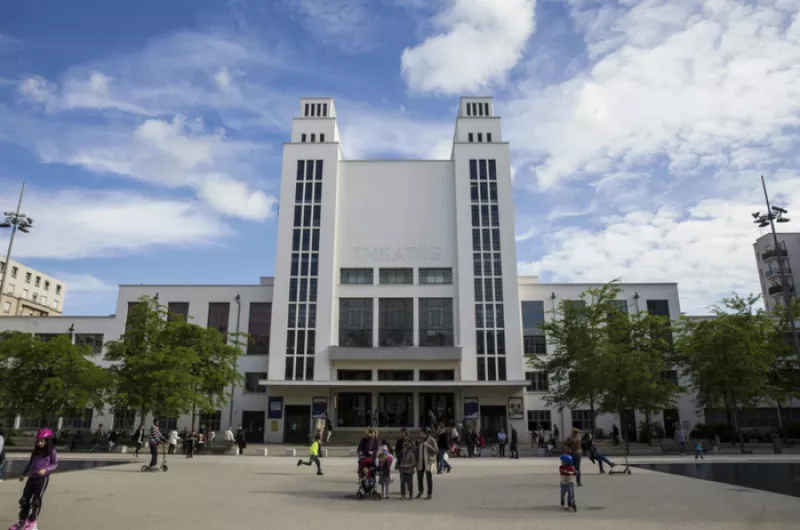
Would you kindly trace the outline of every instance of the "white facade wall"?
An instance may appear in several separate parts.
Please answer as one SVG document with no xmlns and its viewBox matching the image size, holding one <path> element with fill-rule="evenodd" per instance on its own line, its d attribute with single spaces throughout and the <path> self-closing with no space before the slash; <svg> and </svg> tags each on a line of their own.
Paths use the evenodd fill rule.
<svg viewBox="0 0 800 530">
<path fill-rule="evenodd" d="M 579 300 L 582 293 L 591 288 L 600 288 L 603 284 L 590 284 L 538 283 L 538 279 L 531 277 L 521 277 L 519 281 L 520 301 L 540 301 L 544 302 L 545 318 L 549 320 L 555 318 L 553 311 L 558 310 L 559 303 L 565 300 Z M 620 283 L 621 291 L 617 299 L 626 301 L 629 314 L 647 311 L 647 300 L 666 300 L 669 305 L 669 315 L 672 320 L 678 320 L 681 314 L 677 283 L 652 283 L 638 284 Z M 557 425 L 562 433 L 567 433 L 573 426 L 572 410 L 566 409 L 558 411 L 557 407 L 548 406 L 544 398 L 545 393 L 526 391 L 525 396 L 526 413 L 539 410 L 550 410 L 553 423 Z M 686 393 L 679 396 L 674 405 L 678 412 L 680 421 L 688 433 L 697 424 L 703 422 L 702 415 L 698 415 L 692 393 Z M 617 415 L 599 414 L 596 420 L 597 427 L 604 430 L 606 434 L 610 433 L 613 425 L 621 426 Z M 637 410 L 635 423 L 638 430 L 639 422 L 645 421 L 644 414 Z M 547 355 L 553 355 L 553 345 L 547 343 Z M 663 415 L 658 415 L 650 421 L 659 421 L 664 425 Z M 688 382 L 679 378 L 679 382 L 684 386 Z M 583 410 L 590 407 L 586 404 L 578 409 Z M 529 365 L 526 371 L 535 371 Z"/>
<path fill-rule="evenodd" d="M 767 311 L 774 311 L 777 305 L 783 305 L 784 297 L 783 290 L 778 288 L 781 284 L 780 267 L 777 256 L 768 254 L 765 260 L 765 253 L 775 250 L 774 239 L 771 232 L 759 237 L 754 244 L 754 250 L 764 304 Z M 800 233 L 777 233 L 779 244 L 786 249 L 786 254 L 783 258 L 784 265 L 789 284 L 792 288 L 792 296 L 797 296 L 796 288 L 798 277 L 797 272 L 793 267 L 800 267 Z M 768 292 L 773 287 L 773 293 Z"/>
</svg>

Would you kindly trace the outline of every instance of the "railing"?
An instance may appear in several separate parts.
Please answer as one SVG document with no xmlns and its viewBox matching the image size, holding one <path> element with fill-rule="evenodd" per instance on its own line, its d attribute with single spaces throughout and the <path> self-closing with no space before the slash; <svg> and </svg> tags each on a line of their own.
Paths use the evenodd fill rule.
<svg viewBox="0 0 800 530">
<path fill-rule="evenodd" d="M 767 259 L 777 258 L 779 255 L 783 257 L 787 257 L 787 252 L 783 247 L 778 251 L 771 249 L 766 251 L 761 255 L 763 260 L 769 260 Z"/>
</svg>

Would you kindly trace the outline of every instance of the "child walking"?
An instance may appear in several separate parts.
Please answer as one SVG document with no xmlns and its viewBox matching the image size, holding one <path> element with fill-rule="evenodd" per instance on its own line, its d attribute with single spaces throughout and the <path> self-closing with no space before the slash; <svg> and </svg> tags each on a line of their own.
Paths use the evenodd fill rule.
<svg viewBox="0 0 800 530">
<path fill-rule="evenodd" d="M 41 428 L 36 435 L 36 443 L 28 463 L 23 471 L 20 481 L 27 480 L 20 502 L 19 521 L 11 526 L 8 530 L 34 530 L 37 526 L 37 521 L 41 511 L 42 501 L 48 485 L 50 475 L 58 466 L 57 454 L 55 448 L 53 432 L 47 428 Z"/>
<path fill-rule="evenodd" d="M 379 484 L 381 485 L 381 493 L 384 499 L 389 499 L 389 491 L 392 478 L 392 458 L 385 452 L 380 452 L 378 459 Z"/>
<path fill-rule="evenodd" d="M 698 441 L 695 446 L 695 459 L 704 459 L 703 455 L 704 451 L 703 445 L 702 441 Z"/>
<path fill-rule="evenodd" d="M 573 479 L 577 474 L 572 456 L 568 454 L 562 454 L 560 458 L 561 463 L 559 470 L 561 480 L 560 491 L 560 502 L 562 507 L 565 507 L 565 496 L 567 501 L 566 506 L 574 511 L 578 511 L 575 500 L 575 492 Z"/>
<path fill-rule="evenodd" d="M 317 468 L 317 475 L 323 475 L 321 468 L 321 464 L 319 456 L 320 448 L 321 436 L 318 432 L 315 436 L 314 440 L 309 448 L 309 460 L 306 462 L 301 459 L 296 463 L 298 467 L 302 465 L 311 466 L 312 463 L 315 463 Z"/>
</svg>

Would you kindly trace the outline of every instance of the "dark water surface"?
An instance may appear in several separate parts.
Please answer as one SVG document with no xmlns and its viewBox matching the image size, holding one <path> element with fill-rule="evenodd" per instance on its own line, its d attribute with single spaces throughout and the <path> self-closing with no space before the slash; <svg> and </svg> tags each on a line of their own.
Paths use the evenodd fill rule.
<svg viewBox="0 0 800 530">
<path fill-rule="evenodd" d="M 59 460 L 59 464 L 54 473 L 59 473 L 82 470 L 125 464 L 130 462 L 115 460 Z M 18 478 L 21 474 L 28 461 L 28 457 L 24 459 L 14 459 L 7 462 L 4 470 L 6 479 Z"/>
<path fill-rule="evenodd" d="M 679 463 L 637 464 L 636 467 L 672 474 L 680 475 L 699 479 L 725 483 L 745 488 L 761 490 L 800 497 L 800 464 L 790 463 L 712 463 Z"/>
</svg>

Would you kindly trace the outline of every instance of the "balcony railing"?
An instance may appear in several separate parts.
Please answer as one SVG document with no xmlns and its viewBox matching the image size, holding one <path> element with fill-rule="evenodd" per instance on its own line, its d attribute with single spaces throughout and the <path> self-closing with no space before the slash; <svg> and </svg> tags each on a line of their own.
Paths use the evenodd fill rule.
<svg viewBox="0 0 800 530">
<path fill-rule="evenodd" d="M 784 248 L 780 248 L 778 251 L 771 249 L 764 252 L 761 256 L 763 260 L 767 260 L 779 257 L 777 256 L 785 257 L 787 256 L 787 252 Z"/>
<path fill-rule="evenodd" d="M 778 294 L 783 292 L 783 288 L 782 284 L 776 284 L 778 285 L 773 285 L 768 288 L 768 291 L 769 295 L 773 295 Z M 793 285 L 789 285 L 789 291 L 793 293 L 795 289 Z"/>
<path fill-rule="evenodd" d="M 765 274 L 766 278 L 770 279 L 777 276 L 780 276 L 780 269 L 776 267 L 774 269 L 772 268 L 767 269 Z M 792 274 L 792 269 L 788 264 L 784 264 L 784 270 L 785 274 Z"/>
</svg>

